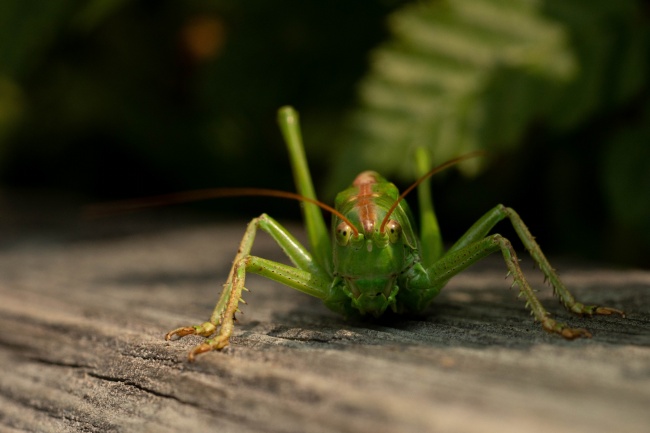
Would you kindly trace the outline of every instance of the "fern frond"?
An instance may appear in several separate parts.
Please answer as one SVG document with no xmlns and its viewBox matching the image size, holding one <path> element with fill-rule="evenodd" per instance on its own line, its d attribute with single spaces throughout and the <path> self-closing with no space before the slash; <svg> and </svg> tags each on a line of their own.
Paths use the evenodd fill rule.
<svg viewBox="0 0 650 433">
<path fill-rule="evenodd" d="M 594 110 L 603 92 L 596 88 L 604 75 L 603 46 L 587 48 L 579 43 L 594 35 L 579 20 L 582 12 L 594 8 L 586 22 L 595 24 L 615 7 L 609 2 L 567 2 L 563 0 L 466 0 L 438 1 L 410 3 L 388 17 L 392 38 L 372 52 L 371 70 L 359 85 L 359 107 L 349 115 L 349 127 L 333 170 L 329 189 L 335 191 L 362 169 L 375 169 L 386 175 L 409 179 L 413 177 L 413 149 L 421 146 L 429 149 L 434 164 L 477 149 L 500 150 L 516 145 L 532 120 L 546 117 L 557 127 L 574 124 Z M 461 168 L 469 174 L 478 171 L 480 160 L 465 162 Z M 617 8 L 619 16 L 630 16 L 630 8 Z M 631 95 L 633 86 L 621 85 L 621 91 Z M 627 55 L 624 60 L 632 63 L 635 56 Z M 638 74 L 633 76 L 637 83 L 643 80 Z"/>
</svg>

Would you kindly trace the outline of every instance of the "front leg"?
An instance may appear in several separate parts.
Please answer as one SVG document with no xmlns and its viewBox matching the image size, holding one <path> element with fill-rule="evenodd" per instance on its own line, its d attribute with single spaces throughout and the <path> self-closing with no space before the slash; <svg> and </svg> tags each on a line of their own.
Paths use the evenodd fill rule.
<svg viewBox="0 0 650 433">
<path fill-rule="evenodd" d="M 190 352 L 188 359 L 192 362 L 197 354 L 213 350 L 219 350 L 227 346 L 234 327 L 235 313 L 239 311 L 239 303 L 243 301 L 242 296 L 247 272 L 252 272 L 284 284 L 313 296 L 324 299 L 329 289 L 329 277 L 312 259 L 308 251 L 285 229 L 265 213 L 250 222 L 243 237 L 225 285 L 211 316 L 210 320 L 199 325 L 178 328 L 166 334 L 165 339 L 179 338 L 189 335 L 199 335 L 207 338 L 213 336 Z M 258 227 L 262 229 L 273 237 L 297 268 L 274 262 L 250 255 Z"/>
<path fill-rule="evenodd" d="M 489 211 L 482 217 L 451 247 L 446 256 L 453 255 L 458 251 L 483 238 L 491 231 L 498 222 L 505 219 L 509 220 L 518 236 L 553 288 L 553 292 L 560 300 L 567 310 L 575 314 L 589 316 L 618 314 L 625 318 L 624 312 L 617 309 L 595 305 L 586 305 L 577 301 L 560 279 L 555 270 L 550 264 L 532 235 L 518 214 L 511 208 L 499 204 Z M 510 269 L 511 274 L 515 273 Z"/>
<path fill-rule="evenodd" d="M 530 309 L 536 321 L 540 322 L 546 331 L 558 334 L 568 339 L 572 339 L 580 337 L 592 337 L 587 330 L 580 328 L 572 328 L 553 319 L 550 314 L 543 306 L 524 276 L 519 264 L 517 256 L 509 240 L 498 234 L 494 234 L 471 244 L 466 245 L 447 254 L 441 259 L 422 272 L 415 274 L 409 284 L 413 287 L 420 286 L 423 294 L 419 308 L 424 308 L 448 280 L 463 270 L 494 252 L 500 251 L 508 269 L 508 274 L 512 276 L 515 284 L 519 287 L 519 297 L 524 297 L 526 301 L 525 307 Z"/>
<path fill-rule="evenodd" d="M 482 217 L 440 258 L 430 263 L 424 255 L 423 262 L 413 265 L 401 278 L 401 291 L 398 296 L 401 308 L 407 311 L 419 312 L 424 310 L 447 282 L 452 277 L 493 252 L 501 251 L 508 269 L 508 274 L 514 277 L 514 284 L 519 285 L 520 295 L 526 298 L 526 306 L 547 331 L 559 334 L 568 339 L 592 336 L 586 329 L 574 329 L 554 320 L 542 305 L 523 275 L 515 252 L 510 242 L 499 234 L 488 236 L 498 222 L 508 219 L 526 248 L 552 286 L 554 293 L 571 313 L 585 316 L 618 314 L 625 317 L 623 311 L 612 308 L 579 303 L 562 282 L 542 252 L 539 246 L 517 213 L 512 209 L 498 204 Z"/>
</svg>

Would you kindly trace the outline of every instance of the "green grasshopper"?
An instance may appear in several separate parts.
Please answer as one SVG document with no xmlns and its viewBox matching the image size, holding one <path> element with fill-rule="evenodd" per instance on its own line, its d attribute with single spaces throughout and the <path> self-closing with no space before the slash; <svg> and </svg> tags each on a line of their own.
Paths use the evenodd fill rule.
<svg viewBox="0 0 650 433">
<path fill-rule="evenodd" d="M 512 209 L 499 204 L 484 215 L 454 244 L 445 253 L 430 194 L 429 176 L 472 155 L 456 158 L 428 172 L 401 194 L 394 184 L 372 171 L 366 171 L 358 175 L 350 187 L 337 195 L 334 209 L 318 201 L 315 194 L 303 147 L 297 111 L 290 107 L 282 107 L 278 114 L 280 127 L 288 149 L 298 194 L 271 190 L 233 190 L 231 195 L 270 195 L 303 201 L 303 214 L 313 254 L 298 242 L 288 231 L 266 213 L 253 219 L 248 225 L 226 282 L 210 319 L 200 325 L 177 328 L 166 334 L 165 340 L 191 335 L 201 335 L 207 339 L 190 351 L 188 358 L 192 362 L 198 354 L 227 347 L 234 328 L 235 314 L 239 309 L 247 273 L 260 275 L 322 300 L 329 309 L 347 316 L 380 316 L 389 309 L 397 313 L 417 313 L 423 311 L 451 278 L 479 260 L 495 252 L 501 252 L 508 270 L 536 321 L 540 322 L 544 330 L 558 334 L 567 339 L 592 336 L 586 329 L 570 327 L 553 319 L 542 305 L 522 273 L 516 254 L 509 240 L 498 234 L 488 234 L 500 220 L 508 219 L 526 248 L 552 286 L 554 293 L 568 310 L 578 315 L 625 315 L 621 310 L 579 303 L 560 280 L 518 214 Z M 274 239 L 295 266 L 289 266 L 250 254 L 258 228 L 264 231 Z M 414 219 L 403 197 L 417 186 L 420 201 L 421 227 L 420 238 L 416 237 Z M 418 153 L 418 171 L 425 172 L 429 169 L 425 151 Z M 320 207 L 332 213 L 332 235 L 329 234 Z"/>
</svg>

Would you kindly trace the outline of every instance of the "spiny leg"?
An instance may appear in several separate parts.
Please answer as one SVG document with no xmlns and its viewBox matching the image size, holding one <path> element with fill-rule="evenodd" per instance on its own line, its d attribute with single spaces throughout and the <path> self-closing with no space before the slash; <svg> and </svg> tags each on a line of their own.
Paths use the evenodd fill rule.
<svg viewBox="0 0 650 433">
<path fill-rule="evenodd" d="M 193 361 L 196 355 L 211 350 L 224 348 L 228 343 L 233 327 L 234 317 L 241 299 L 241 293 L 243 285 L 235 286 L 233 283 L 237 268 L 242 259 L 248 255 L 253 245 L 260 218 L 255 218 L 249 223 L 241 242 L 228 277 L 217 303 L 209 320 L 199 325 L 181 327 L 168 332 L 165 336 L 165 340 L 169 341 L 173 338 L 181 338 L 188 335 L 199 335 L 207 338 L 214 334 L 220 326 L 219 341 L 209 340 L 194 348 L 188 355 L 188 360 Z"/>
<path fill-rule="evenodd" d="M 591 316 L 595 314 L 600 315 L 605 315 L 618 314 L 625 318 L 624 312 L 620 310 L 612 308 L 593 305 L 584 305 L 576 300 L 559 278 L 555 270 L 550 264 L 519 215 L 512 208 L 503 207 L 502 211 L 506 213 L 519 237 L 524 245 L 538 265 L 552 286 L 554 292 L 566 308 L 575 314 Z"/>
<path fill-rule="evenodd" d="M 504 219 L 509 219 L 518 236 L 549 282 L 553 288 L 553 293 L 557 296 L 566 309 L 576 314 L 589 316 L 619 314 L 624 317 L 624 312 L 617 309 L 593 305 L 585 305 L 579 302 L 575 298 L 561 281 L 556 272 L 550 264 L 532 235 L 520 217 L 513 209 L 500 204 L 489 211 L 472 226 L 450 249 L 446 255 L 452 254 L 462 248 L 485 237 L 494 227 L 498 222 Z"/>
<path fill-rule="evenodd" d="M 550 317 L 550 313 L 544 308 L 525 278 L 522 271 L 516 254 L 510 242 L 505 238 L 499 235 L 493 235 L 492 237 L 498 244 L 501 251 L 510 274 L 518 286 L 520 291 L 519 296 L 524 296 L 526 300 L 526 307 L 530 309 L 536 320 L 540 322 L 546 331 L 559 334 L 568 339 L 572 339 L 580 337 L 591 337 L 591 333 L 583 328 L 571 328 L 565 324 L 558 322 Z"/>
<path fill-rule="evenodd" d="M 242 293 L 244 289 L 246 272 L 250 271 L 282 283 L 316 297 L 323 299 L 329 286 L 327 274 L 313 261 L 310 255 L 291 234 L 265 213 L 250 222 L 242 239 L 227 280 L 209 321 L 198 325 L 178 328 L 166 334 L 165 339 L 179 338 L 189 335 L 199 335 L 207 338 L 217 333 L 214 337 L 194 348 L 187 357 L 192 362 L 197 354 L 213 350 L 219 350 L 227 346 L 234 327 L 235 313 L 239 311 L 239 303 L 243 302 Z M 298 268 L 292 267 L 250 255 L 258 227 L 261 228 L 272 236 Z"/>
<path fill-rule="evenodd" d="M 501 251 L 510 275 L 512 275 L 514 282 L 519 288 L 519 296 L 526 299 L 526 307 L 530 309 L 536 320 L 540 322 L 545 330 L 559 334 L 568 339 L 573 339 L 579 337 L 592 337 L 587 330 L 580 328 L 572 328 L 551 318 L 549 313 L 542 305 L 524 276 L 515 252 L 509 240 L 498 234 L 494 234 L 471 244 L 462 246 L 447 254 L 441 259 L 426 269 L 431 287 L 439 287 L 455 275 L 493 252 Z"/>
</svg>

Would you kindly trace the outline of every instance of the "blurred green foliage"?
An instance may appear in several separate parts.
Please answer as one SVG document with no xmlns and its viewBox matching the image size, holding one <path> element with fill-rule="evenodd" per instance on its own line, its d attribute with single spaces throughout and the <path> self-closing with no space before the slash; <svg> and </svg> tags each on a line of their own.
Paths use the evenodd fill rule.
<svg viewBox="0 0 650 433">
<path fill-rule="evenodd" d="M 307 151 L 318 183 L 326 198 L 348 183 L 358 171 L 371 168 L 404 184 L 412 180 L 412 151 L 417 146 L 426 146 L 437 163 L 474 149 L 488 149 L 490 157 L 465 163 L 460 169 L 472 182 L 452 172 L 436 179 L 434 200 L 449 242 L 498 201 L 517 208 L 548 252 L 571 252 L 590 258 L 647 266 L 650 249 L 650 188 L 649 7 L 641 0 L 462 0 L 329 2 L 202 0 L 173 1 L 63 0 L 48 2 L 5 0 L 0 4 L 0 184 L 5 188 L 41 188 L 76 192 L 96 201 L 203 187 L 260 185 L 292 190 L 288 162 L 275 122 L 275 111 L 283 104 L 293 104 L 301 113 Z M 247 199 L 235 204 L 246 211 L 283 213 L 287 205 Z"/>
<path fill-rule="evenodd" d="M 275 121 L 277 107 L 289 103 L 305 109 L 304 118 L 335 125 L 342 116 L 341 107 L 353 102 L 355 80 L 364 73 L 367 51 L 384 37 L 383 19 L 393 5 L 373 3 L 355 5 L 343 0 L 333 1 L 326 9 L 300 1 L 274 2 L 255 0 L 245 2 L 204 0 L 174 1 L 57 0 L 44 6 L 36 2 L 9 0 L 0 4 L 0 59 L 1 107 L 20 107 L 11 100 L 20 99 L 23 108 L 12 108 L 13 114 L 3 116 L 4 153 L 2 175 L 4 184 L 42 186 L 75 190 L 101 197 L 124 197 L 201 186 L 258 184 L 289 167 Z M 288 174 L 277 187 L 292 188 Z"/>
</svg>

